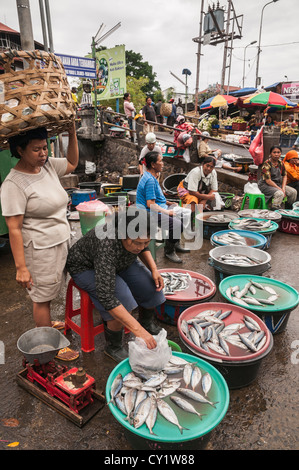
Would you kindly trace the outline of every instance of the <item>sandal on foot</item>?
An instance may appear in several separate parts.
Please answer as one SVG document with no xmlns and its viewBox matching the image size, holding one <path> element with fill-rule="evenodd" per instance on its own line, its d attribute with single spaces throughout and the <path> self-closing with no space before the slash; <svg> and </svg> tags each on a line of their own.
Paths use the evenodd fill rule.
<svg viewBox="0 0 299 470">
<path fill-rule="evenodd" d="M 56 354 L 56 358 L 65 361 L 71 361 L 77 359 L 79 356 L 79 352 L 71 349 L 69 347 L 65 347 L 65 348 L 60 349 L 57 355 Z"/>
<path fill-rule="evenodd" d="M 51 324 L 52 327 L 58 330 L 61 330 L 65 328 L 65 322 L 63 321 L 52 321 Z"/>
</svg>

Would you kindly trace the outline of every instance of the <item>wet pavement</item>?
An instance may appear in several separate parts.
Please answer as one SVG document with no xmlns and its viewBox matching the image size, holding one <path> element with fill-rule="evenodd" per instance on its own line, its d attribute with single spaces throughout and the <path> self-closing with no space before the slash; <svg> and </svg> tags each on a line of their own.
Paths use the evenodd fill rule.
<svg viewBox="0 0 299 470">
<path fill-rule="evenodd" d="M 106 404 L 90 421 L 80 428 L 19 386 L 16 381 L 16 376 L 22 369 L 22 356 L 16 347 L 17 339 L 26 331 L 34 327 L 32 316 L 31 301 L 23 289 L 16 284 L 14 264 L 10 250 L 6 247 L 0 251 L 1 265 L 0 278 L 1 324 L 0 341 L 4 342 L 5 354 L 4 364 L 0 364 L 0 449 L 29 450 L 88 450 L 129 451 L 133 450 L 126 438 L 123 428 L 114 418 Z M 299 308 L 297 307 L 290 315 L 285 331 L 273 336 L 274 344 L 272 351 L 262 362 L 256 380 L 248 386 L 235 390 L 230 390 L 230 401 L 228 410 L 223 420 L 212 432 L 206 450 L 299 450 L 298 412 L 299 406 L 298 380 L 299 376 Z M 272 257 L 271 268 L 264 276 L 276 279 L 290 285 L 299 291 L 299 265 L 298 261 L 299 241 L 298 236 L 277 232 L 272 238 L 269 252 Z M 116 363 L 103 354 L 104 339 L 101 333 L 95 339 L 95 351 L 90 353 L 80 353 L 79 359 L 70 363 L 63 363 L 71 367 L 83 366 L 87 373 L 94 377 L 99 391 L 104 394 L 106 382 Z M 202 248 L 190 254 L 181 255 L 184 261 L 180 267 L 201 273 L 215 281 L 215 269 L 208 264 L 209 251 L 212 247 L 209 240 L 204 240 Z M 64 320 L 65 290 L 52 306 L 52 319 Z M 181 341 L 176 327 L 159 322 L 168 331 L 168 339 L 177 342 L 185 353 L 191 353 Z M 157 253 L 157 264 L 159 268 L 170 268 L 177 267 L 164 258 L 162 248 Z M 80 339 L 76 333 L 67 333 L 72 346 L 80 351 Z M 80 236 L 79 223 L 71 221 L 71 226 L 74 233 L 73 241 Z M 212 301 L 223 301 L 218 290 Z M 9 443 L 18 442 L 15 447 L 7 447 Z M 126 334 L 126 343 L 131 337 Z"/>
</svg>

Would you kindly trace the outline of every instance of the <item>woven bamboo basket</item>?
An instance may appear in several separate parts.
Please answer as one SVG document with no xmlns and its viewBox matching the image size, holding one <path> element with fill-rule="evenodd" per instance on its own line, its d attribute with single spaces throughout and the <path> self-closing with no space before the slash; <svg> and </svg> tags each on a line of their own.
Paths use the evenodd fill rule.
<svg viewBox="0 0 299 470">
<path fill-rule="evenodd" d="M 76 110 L 62 61 L 52 53 L 41 51 L 22 51 L 10 50 L 0 54 L 0 74 L 0 90 L 0 148 L 8 148 L 8 139 L 13 136 L 39 127 L 46 127 L 49 136 L 57 135 L 67 129 L 75 118 Z"/>
<path fill-rule="evenodd" d="M 161 111 L 160 111 L 162 116 L 169 117 L 172 111 L 172 104 L 170 103 L 162 103 L 161 107 Z"/>
</svg>

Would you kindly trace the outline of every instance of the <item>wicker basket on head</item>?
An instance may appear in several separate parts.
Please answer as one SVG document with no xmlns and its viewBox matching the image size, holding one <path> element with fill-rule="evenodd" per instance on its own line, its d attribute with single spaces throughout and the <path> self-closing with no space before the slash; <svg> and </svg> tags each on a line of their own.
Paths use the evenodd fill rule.
<svg viewBox="0 0 299 470">
<path fill-rule="evenodd" d="M 172 109 L 172 104 L 170 103 L 162 103 L 161 107 L 161 111 L 160 111 L 162 116 L 169 117 L 171 115 Z"/>
<path fill-rule="evenodd" d="M 67 129 L 75 118 L 76 110 L 63 65 L 60 59 L 52 53 L 41 51 L 22 51 L 10 50 L 0 54 L 0 148 L 8 148 L 8 139 L 22 132 L 44 126 L 48 131 L 49 136 L 57 135 Z"/>
</svg>

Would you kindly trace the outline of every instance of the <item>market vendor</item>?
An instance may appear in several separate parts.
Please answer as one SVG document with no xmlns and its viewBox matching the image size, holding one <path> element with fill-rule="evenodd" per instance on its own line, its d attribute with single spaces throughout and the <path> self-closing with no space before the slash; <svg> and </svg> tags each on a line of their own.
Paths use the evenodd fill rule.
<svg viewBox="0 0 299 470">
<path fill-rule="evenodd" d="M 297 196 L 296 201 L 298 201 L 299 199 L 299 157 L 298 152 L 294 151 L 296 150 L 292 150 L 286 153 L 283 161 L 287 175 L 287 185 L 297 190 Z"/>
<path fill-rule="evenodd" d="M 200 142 L 198 151 L 199 159 L 201 160 L 206 157 L 211 156 L 215 157 L 216 161 L 215 167 L 217 168 L 221 168 L 233 171 L 238 172 L 242 170 L 242 167 L 232 166 L 232 165 L 228 163 L 223 161 L 221 157 L 222 153 L 220 149 L 215 149 L 213 150 L 209 147 L 208 142 L 210 135 L 208 131 L 204 131 L 202 134 L 202 139 Z"/>
<path fill-rule="evenodd" d="M 141 176 L 146 170 L 146 167 L 144 158 L 146 154 L 152 151 L 158 152 L 161 156 L 162 158 L 162 150 L 160 146 L 157 143 L 156 135 L 154 133 L 150 132 L 146 134 L 145 139 L 146 144 L 142 149 L 139 156 L 139 171 Z"/>
<path fill-rule="evenodd" d="M 199 145 L 198 152 L 199 159 L 202 159 L 209 156 L 213 156 L 217 158 L 221 156 L 222 154 L 221 150 L 219 148 L 217 149 L 211 149 L 208 143 L 210 135 L 208 131 L 204 131 L 203 133 L 202 131 L 202 137 Z"/>
<path fill-rule="evenodd" d="M 183 205 L 188 205 L 194 213 L 196 205 L 202 205 L 204 210 L 210 210 L 215 206 L 216 200 L 216 193 L 218 193 L 218 187 L 217 174 L 215 170 L 216 162 L 215 158 L 207 155 L 198 167 L 193 168 L 183 180 L 179 183 L 177 190 Z"/>
<path fill-rule="evenodd" d="M 88 293 L 95 307 L 99 312 L 103 320 L 104 332 L 106 343 L 104 353 L 119 363 L 129 355 L 123 344 L 124 327 L 130 330 L 135 336 L 143 339 L 150 350 L 156 347 L 156 342 L 153 336 L 159 334 L 160 328 L 154 321 L 155 313 L 155 307 L 166 301 L 163 292 L 163 280 L 148 248 L 150 240 L 150 220 L 149 215 L 145 210 L 120 213 L 104 226 L 99 226 L 91 230 L 74 244 L 69 251 L 66 266 L 76 285 Z M 139 317 L 137 321 L 131 313 L 137 306 L 139 311 Z"/>
<path fill-rule="evenodd" d="M 157 216 L 157 223 L 165 236 L 165 241 L 164 254 L 167 259 L 176 263 L 183 263 L 179 257 L 176 252 L 190 252 L 180 245 L 180 238 L 184 228 L 181 218 L 175 216 L 174 208 L 177 204 L 166 200 L 158 181 L 159 176 L 163 169 L 163 157 L 157 152 L 152 151 L 147 153 L 145 156 L 146 171 L 139 182 L 137 189 L 136 199 L 136 203 L 138 207 L 145 209 L 149 212 L 152 212 L 152 217 Z M 168 232 L 166 238 L 166 231 Z"/>
<path fill-rule="evenodd" d="M 263 164 L 261 168 L 261 177 L 258 183 L 259 190 L 265 195 L 266 202 L 271 201 L 272 209 L 275 210 L 280 208 L 284 198 L 287 197 L 287 202 L 286 206 L 291 206 L 296 201 L 297 195 L 297 191 L 293 187 L 287 186 L 287 175 L 284 163 L 281 160 L 281 148 L 278 146 L 273 146 L 270 150 L 270 156 Z"/>
</svg>

